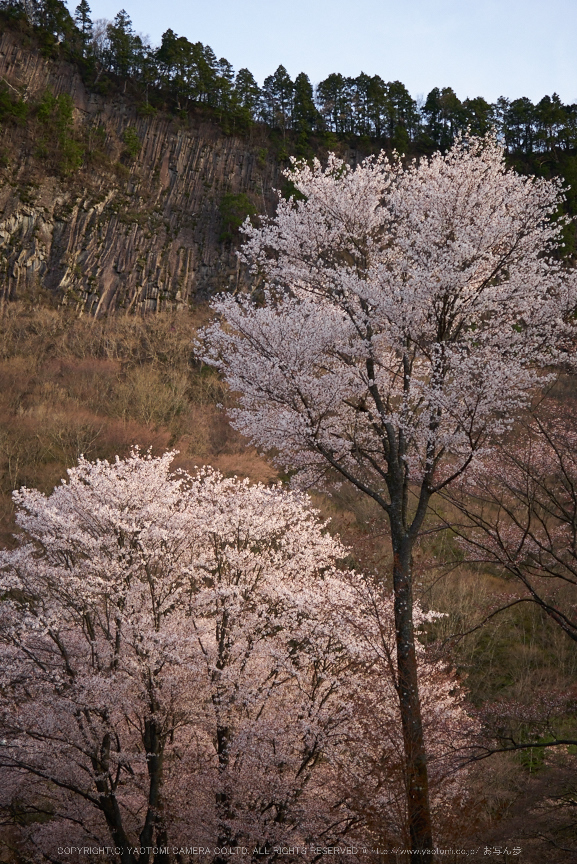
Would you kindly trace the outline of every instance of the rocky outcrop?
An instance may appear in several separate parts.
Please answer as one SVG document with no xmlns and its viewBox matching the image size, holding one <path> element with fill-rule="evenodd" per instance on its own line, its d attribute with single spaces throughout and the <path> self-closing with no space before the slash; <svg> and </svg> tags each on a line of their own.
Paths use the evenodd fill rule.
<svg viewBox="0 0 577 864">
<path fill-rule="evenodd" d="M 2 296 L 9 299 L 42 287 L 97 314 L 113 307 L 152 309 L 181 304 L 238 283 L 241 278 L 234 249 L 218 240 L 221 229 L 220 203 L 224 194 L 246 193 L 260 212 L 270 212 L 275 205 L 272 190 L 282 182 L 278 162 L 268 157 L 266 133 L 257 127 L 248 138 L 228 136 L 205 117 L 177 119 L 166 116 L 141 117 L 130 101 L 121 97 L 110 99 L 88 92 L 74 66 L 46 59 L 9 31 L 0 37 L 0 78 L 33 105 L 47 89 L 56 95 L 67 93 L 73 98 L 75 133 L 91 154 L 84 167 L 66 177 L 49 168 L 37 151 L 33 118 L 24 128 L 9 123 L 2 128 L 0 183 L 0 267 L 3 274 Z M 128 126 L 135 130 L 142 147 L 134 159 L 126 156 L 123 136 Z"/>
</svg>

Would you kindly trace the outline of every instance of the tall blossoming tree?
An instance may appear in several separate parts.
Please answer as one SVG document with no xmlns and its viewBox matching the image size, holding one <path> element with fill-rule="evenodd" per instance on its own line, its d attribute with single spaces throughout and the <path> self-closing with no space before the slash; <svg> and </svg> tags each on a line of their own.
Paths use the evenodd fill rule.
<svg viewBox="0 0 577 864">
<path fill-rule="evenodd" d="M 432 497 L 462 474 L 476 455 L 506 430 L 544 373 L 567 348 L 566 315 L 575 305 L 575 283 L 553 256 L 562 239 L 562 220 L 553 220 L 562 195 L 558 185 L 506 171 L 503 152 L 494 139 L 458 140 L 449 152 L 404 167 L 399 160 L 369 159 L 354 170 L 331 154 L 326 167 L 294 164 L 289 176 L 299 195 L 279 202 L 276 216 L 257 228 L 247 225 L 242 258 L 265 283 L 257 297 L 221 297 L 212 304 L 221 321 L 204 330 L 202 357 L 219 368 L 241 401 L 233 416 L 234 426 L 259 446 L 277 451 L 279 464 L 295 472 L 294 483 L 311 484 L 330 473 L 345 479 L 372 498 L 388 515 L 393 555 L 394 613 L 406 770 L 407 806 L 414 860 L 432 844 L 427 765 L 421 714 L 414 638 L 411 557 Z"/>
<path fill-rule="evenodd" d="M 108 860 L 129 864 L 192 860 L 181 848 L 221 849 L 231 845 L 337 843 L 346 836 L 405 839 L 406 823 L 397 808 L 404 784 L 399 772 L 395 664 L 391 656 L 391 635 L 378 616 L 391 600 L 378 601 L 364 580 L 334 566 L 346 551 L 325 530 L 304 494 L 223 477 L 207 468 L 195 475 L 170 473 L 172 453 L 156 459 L 134 453 L 124 461 L 91 463 L 83 459 L 49 497 L 25 488 L 15 494 L 21 531 L 16 549 L 0 552 L 0 768 L 0 813 L 15 817 L 25 849 L 35 849 L 48 860 L 61 860 L 65 846 L 71 862 L 83 860 L 83 847 L 108 847 Z M 419 674 L 428 699 L 444 709 L 430 718 L 426 741 L 436 760 L 435 799 L 438 811 L 460 800 L 463 789 L 446 780 L 455 749 L 463 745 L 469 722 L 452 692 L 456 681 L 419 651 Z M 364 786 L 362 762 L 381 798 L 385 821 L 373 829 L 358 790 Z M 371 727 L 374 708 L 391 733 L 366 740 L 359 731 Z"/>
</svg>

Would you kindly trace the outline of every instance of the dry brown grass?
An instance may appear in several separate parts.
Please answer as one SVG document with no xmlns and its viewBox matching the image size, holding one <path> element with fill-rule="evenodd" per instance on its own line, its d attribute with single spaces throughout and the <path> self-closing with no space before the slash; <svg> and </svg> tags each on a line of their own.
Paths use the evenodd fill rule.
<svg viewBox="0 0 577 864">
<path fill-rule="evenodd" d="M 14 304 L 6 306 L 0 321 L 0 539 L 8 544 L 14 529 L 11 491 L 24 485 L 49 492 L 83 453 L 88 458 L 112 458 L 126 455 L 135 444 L 158 453 L 170 447 L 180 451 L 176 464 L 184 468 L 209 463 L 228 474 L 240 474 L 268 482 L 277 475 L 231 428 L 219 404 L 227 405 L 228 395 L 214 371 L 195 362 L 191 345 L 197 327 L 207 319 L 206 309 L 155 315 L 145 318 L 123 316 L 97 320 L 78 316 L 70 310 Z"/>
</svg>

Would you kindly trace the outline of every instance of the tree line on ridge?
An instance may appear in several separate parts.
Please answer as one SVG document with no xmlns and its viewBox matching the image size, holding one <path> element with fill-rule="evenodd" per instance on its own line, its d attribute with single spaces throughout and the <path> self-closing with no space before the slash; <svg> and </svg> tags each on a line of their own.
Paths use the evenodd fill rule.
<svg viewBox="0 0 577 864">
<path fill-rule="evenodd" d="M 163 33 L 160 45 L 155 48 L 136 32 L 127 11 L 121 9 L 113 20 L 92 20 L 88 0 L 81 0 L 72 16 L 62 0 L 1 0 L 0 9 L 6 18 L 35 30 L 45 54 L 64 56 L 78 64 L 90 85 L 107 93 L 118 81 L 125 92 L 128 84 L 139 91 L 144 111 L 152 112 L 161 104 L 181 112 L 198 105 L 209 107 L 240 131 L 254 123 L 263 123 L 285 136 L 287 132 L 303 146 L 313 135 L 366 138 L 401 151 L 428 152 L 449 147 L 457 132 L 470 128 L 473 134 L 483 135 L 494 127 L 511 156 L 531 161 L 531 171 L 547 162 L 559 163 L 577 146 L 577 104 L 563 104 L 557 93 L 547 95 L 535 104 L 527 97 L 512 99 L 501 97 L 493 104 L 480 96 L 460 100 L 451 87 L 433 88 L 423 101 L 414 99 L 401 81 L 386 82 L 381 76 L 362 73 L 352 78 L 333 72 L 315 86 L 303 71 L 293 80 L 283 65 L 265 79 L 261 88 L 248 68 L 235 71 L 227 59 L 218 59 L 211 47 L 178 35 L 170 28 Z"/>
</svg>

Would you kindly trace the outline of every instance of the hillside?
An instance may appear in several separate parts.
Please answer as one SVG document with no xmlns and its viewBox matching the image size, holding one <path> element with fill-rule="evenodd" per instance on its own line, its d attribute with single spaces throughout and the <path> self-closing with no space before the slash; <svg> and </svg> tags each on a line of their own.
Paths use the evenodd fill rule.
<svg viewBox="0 0 577 864">
<path fill-rule="evenodd" d="M 248 279 L 236 256 L 243 217 L 274 212 L 276 188 L 289 188 L 282 173 L 290 153 L 324 156 L 329 145 L 351 162 L 384 145 L 381 139 L 326 130 L 308 136 L 306 154 L 294 130 L 269 127 L 255 119 L 236 130 L 212 105 L 191 103 L 180 111 L 159 93 L 154 106 L 118 75 L 103 88 L 56 49 L 47 50 L 30 29 L 8 26 L 0 14 L 0 271 L 0 536 L 5 550 L 16 546 L 13 490 L 25 486 L 49 494 L 83 453 L 89 460 L 125 458 L 135 444 L 155 455 L 176 449 L 176 466 L 188 470 L 209 463 L 224 473 L 270 484 L 289 479 L 229 425 L 226 410 L 235 400 L 220 375 L 199 360 L 192 343 L 209 316 L 207 299 L 218 290 L 247 287 Z M 563 863 L 576 847 L 575 744 L 553 748 L 554 736 L 575 740 L 575 683 L 577 651 L 547 607 L 529 602 L 511 574 L 492 560 L 468 559 L 459 540 L 460 498 L 439 500 L 414 551 L 415 596 L 424 609 L 439 611 L 420 635 L 432 660 L 455 668 L 468 710 L 495 741 L 530 740 L 518 753 L 498 752 L 471 769 L 464 805 L 443 815 L 443 837 L 478 848 L 469 852 L 474 861 L 522 846 L 524 864 Z M 313 502 L 350 549 L 346 566 L 377 574 L 389 589 L 392 563 L 386 519 L 375 503 L 346 485 L 327 493 L 315 492 Z M 29 810 L 17 795 L 0 800 L 0 862 L 31 862 L 23 844 L 35 824 L 50 823 L 54 813 Z M 569 373 L 550 391 L 536 422 L 563 417 L 571 432 L 558 443 L 559 454 L 574 453 L 575 379 Z M 573 456 L 566 464 L 548 463 L 553 496 L 570 491 L 568 510 L 574 530 L 577 478 Z M 521 423 L 502 444 L 518 459 L 526 428 Z M 551 599 L 572 617 L 574 580 Z M 575 573 L 575 532 L 569 545 L 561 535 L 567 572 Z M 517 167 L 526 172 L 537 165 L 517 159 Z M 550 516 L 556 543 L 559 515 Z M 542 176 L 553 172 L 543 156 Z M 568 167 L 576 161 L 568 142 Z"/>
<path fill-rule="evenodd" d="M 523 134 L 515 102 L 506 109 L 484 103 L 483 123 L 474 112 L 480 105 L 444 104 L 445 89 L 435 115 L 431 93 L 420 115 L 401 82 L 390 82 L 382 110 L 393 110 L 395 99 L 410 103 L 413 127 L 401 112 L 390 128 L 358 119 L 343 124 L 328 108 L 341 103 L 329 85 L 335 75 L 318 85 L 315 107 L 309 81 L 307 124 L 300 123 L 298 82 L 285 81 L 288 93 L 294 93 L 291 118 L 243 106 L 175 93 L 178 76 L 148 80 L 136 67 L 121 74 L 110 58 L 83 57 L 68 30 L 58 40 L 47 25 L 32 27 L 6 2 L 0 10 L 0 272 L 4 276 L 1 299 L 21 298 L 43 288 L 53 298 L 97 315 L 113 307 L 142 311 L 176 307 L 244 281 L 235 253 L 239 226 L 246 216 L 273 212 L 276 189 L 287 187 L 282 171 L 288 164 L 288 155 L 325 157 L 330 148 L 353 164 L 369 153 L 396 146 L 411 157 L 447 147 L 456 132 L 466 128 L 482 133 L 494 124 L 505 142 L 510 162 L 521 172 L 543 176 L 560 175 L 570 184 L 575 176 L 573 106 L 563 106 L 546 97 L 526 114 Z M 343 117 L 361 105 L 360 80 L 341 83 L 348 95 L 343 104 Z M 575 251 L 574 229 L 567 233 L 567 252 Z M 568 212 L 575 213 L 575 194 L 568 190 Z M 162 69 L 165 39 L 154 61 Z M 250 72 L 238 71 L 237 90 Z"/>
<path fill-rule="evenodd" d="M 273 207 L 273 189 L 281 183 L 279 162 L 268 157 L 266 132 L 257 126 L 246 138 L 224 135 L 216 123 L 199 113 L 182 119 L 161 115 L 142 117 L 127 97 L 106 98 L 87 91 L 76 68 L 67 62 L 50 60 L 9 29 L 0 36 L 0 77 L 9 96 L 17 91 L 28 105 L 39 106 L 22 123 L 13 118 L 3 124 L 0 178 L 0 250 L 4 300 L 42 288 L 99 314 L 112 306 L 148 310 L 181 303 L 238 282 L 239 272 L 234 251 L 223 235 L 223 200 L 238 222 L 235 207 L 264 212 Z M 81 141 L 87 154 L 79 170 L 69 163 L 75 159 L 74 144 Z"/>
</svg>

